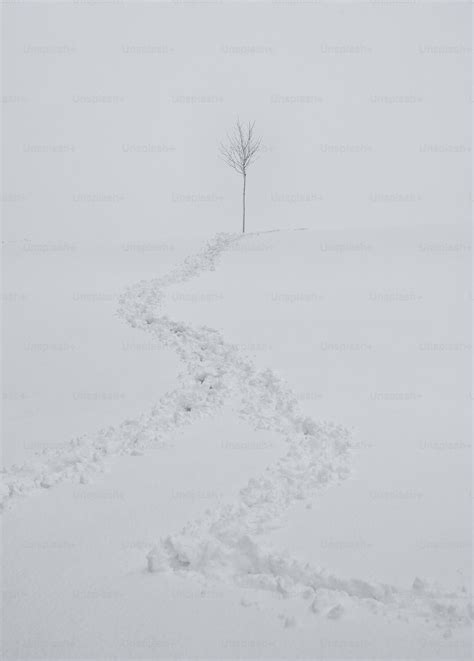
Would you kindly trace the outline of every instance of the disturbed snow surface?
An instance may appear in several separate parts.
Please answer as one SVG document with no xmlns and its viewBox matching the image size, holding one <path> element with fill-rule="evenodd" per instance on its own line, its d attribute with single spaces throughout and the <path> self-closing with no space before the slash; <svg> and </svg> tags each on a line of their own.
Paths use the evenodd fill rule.
<svg viewBox="0 0 474 661">
<path fill-rule="evenodd" d="M 418 578 L 407 588 L 355 578 L 344 578 L 324 569 L 300 561 L 268 545 L 264 534 L 285 526 L 290 509 L 299 502 L 309 506 L 321 490 L 337 484 L 350 475 L 351 437 L 347 429 L 333 423 L 317 422 L 301 413 L 295 397 L 271 369 L 260 369 L 234 345 L 225 342 L 221 333 L 205 326 L 194 327 L 167 317 L 160 309 L 166 301 L 166 289 L 214 268 L 221 253 L 244 239 L 239 236 L 221 234 L 194 256 L 162 278 L 136 283 L 121 297 L 119 313 L 132 327 L 146 331 L 162 344 L 174 350 L 184 364 L 178 387 L 166 396 L 148 413 L 135 420 L 127 420 L 116 429 L 110 428 L 72 442 L 66 451 L 44 452 L 37 463 L 13 467 L 4 472 L 3 496 L 8 503 L 14 496 L 69 480 L 85 483 L 114 456 L 145 453 L 163 443 L 175 429 L 216 413 L 230 400 L 239 402 L 238 414 L 256 429 L 276 432 L 284 436 L 287 448 L 282 457 L 243 485 L 233 502 L 205 512 L 178 532 L 172 531 L 149 551 L 146 559 L 148 570 L 208 581 L 210 586 L 220 581 L 256 591 L 256 598 L 265 591 L 284 598 L 296 597 L 307 600 L 309 610 L 331 620 L 343 618 L 352 610 L 362 607 L 392 619 L 421 620 L 441 628 L 444 636 L 449 636 L 454 628 L 470 626 L 472 615 L 467 589 L 447 590 Z M 282 618 L 284 627 L 291 628 L 296 622 L 290 616 Z"/>
<path fill-rule="evenodd" d="M 195 329 L 155 313 L 164 296 L 163 288 L 189 279 L 203 270 L 213 270 L 218 255 L 241 237 L 223 234 L 166 278 L 139 283 L 122 298 L 122 313 L 132 325 L 146 330 L 176 349 L 187 367 L 189 377 L 183 379 L 181 406 L 190 415 L 197 406 L 199 412 L 224 401 L 226 394 L 237 391 L 241 397 L 240 415 L 258 429 L 270 429 L 284 434 L 289 450 L 275 465 L 270 465 L 261 476 L 252 478 L 240 492 L 235 504 L 214 512 L 208 512 L 199 520 L 189 523 L 180 533 L 169 536 L 147 554 L 149 571 L 185 571 L 229 578 L 241 585 L 277 592 L 285 596 L 302 595 L 311 601 L 311 610 L 335 619 L 340 618 L 351 599 L 363 600 L 367 607 L 392 615 L 418 616 L 444 627 L 448 636 L 452 627 L 471 625 L 471 607 L 467 591 L 447 592 L 436 586 L 429 586 L 417 577 L 409 590 L 401 590 L 391 585 L 370 583 L 360 579 L 342 579 L 322 569 L 301 563 L 261 544 L 259 536 L 277 526 L 283 526 L 288 509 L 298 501 L 310 501 L 320 490 L 338 482 L 349 475 L 350 435 L 347 429 L 331 423 L 318 423 L 300 413 L 295 397 L 271 370 L 259 370 L 247 359 L 241 357 L 236 347 L 225 343 L 220 334 L 206 326 Z M 215 390 L 224 396 L 216 401 Z"/>
</svg>

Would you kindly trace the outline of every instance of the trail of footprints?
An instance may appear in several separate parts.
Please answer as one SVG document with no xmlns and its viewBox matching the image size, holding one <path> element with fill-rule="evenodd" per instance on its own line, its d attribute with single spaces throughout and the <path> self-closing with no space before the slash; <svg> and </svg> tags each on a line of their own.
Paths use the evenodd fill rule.
<svg viewBox="0 0 474 661">
<path fill-rule="evenodd" d="M 309 504 L 321 490 L 337 484 L 349 476 L 352 453 L 348 429 L 332 423 L 317 422 L 301 413 L 294 395 L 273 371 L 259 369 L 233 345 L 226 343 L 220 333 L 206 326 L 194 327 L 171 319 L 160 311 L 166 296 L 166 288 L 189 280 L 205 270 L 214 270 L 220 255 L 234 243 L 246 239 L 239 235 L 219 234 L 210 243 L 164 277 L 136 283 L 120 297 L 118 315 L 133 327 L 151 333 L 156 340 L 175 351 L 185 366 L 175 390 L 166 394 L 152 410 L 135 420 L 126 420 L 117 428 L 110 427 L 74 440 L 63 450 L 46 451 L 38 455 L 37 461 L 5 470 L 2 475 L 1 497 L 4 505 L 17 496 L 67 480 L 86 483 L 93 473 L 102 470 L 110 457 L 122 454 L 137 454 L 166 441 L 171 432 L 204 416 L 213 416 L 231 397 L 240 400 L 239 415 L 255 429 L 271 430 L 285 435 L 286 453 L 259 476 L 252 477 L 237 495 L 234 504 L 223 506 L 186 525 L 182 531 L 165 537 L 148 553 L 147 562 L 149 571 L 172 571 L 232 582 L 242 587 L 269 590 L 287 598 L 297 596 L 308 601 L 308 611 L 336 620 L 355 605 L 398 619 L 418 618 L 441 629 L 447 637 L 455 627 L 472 625 L 471 597 L 464 589 L 448 592 L 416 579 L 411 587 L 404 590 L 385 584 L 339 577 L 323 569 L 306 564 L 265 546 L 263 535 L 276 527 L 284 526 L 290 508 L 298 502 Z"/>
</svg>

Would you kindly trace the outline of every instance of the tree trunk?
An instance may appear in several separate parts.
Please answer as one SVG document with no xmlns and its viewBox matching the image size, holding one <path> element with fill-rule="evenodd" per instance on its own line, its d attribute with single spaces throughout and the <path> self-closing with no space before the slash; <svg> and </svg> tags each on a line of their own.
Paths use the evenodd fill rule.
<svg viewBox="0 0 474 661">
<path fill-rule="evenodd" d="M 245 211 L 246 183 L 246 174 L 244 174 L 243 177 L 243 227 L 242 232 L 245 233 Z"/>
</svg>

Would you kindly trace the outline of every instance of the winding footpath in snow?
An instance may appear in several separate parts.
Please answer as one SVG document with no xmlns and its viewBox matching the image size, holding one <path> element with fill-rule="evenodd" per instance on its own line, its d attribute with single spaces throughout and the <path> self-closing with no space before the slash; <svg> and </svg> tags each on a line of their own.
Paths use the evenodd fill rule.
<svg viewBox="0 0 474 661">
<path fill-rule="evenodd" d="M 240 416 L 254 428 L 271 430 L 284 436 L 287 447 L 286 453 L 259 476 L 252 477 L 240 491 L 232 505 L 225 505 L 188 524 L 181 532 L 164 537 L 149 553 L 147 559 L 149 571 L 175 572 L 234 583 L 243 587 L 272 591 L 283 597 L 298 596 L 308 600 L 310 611 L 335 619 L 356 604 L 392 618 L 419 618 L 442 629 L 447 637 L 455 627 L 470 626 L 472 618 L 470 595 L 464 589 L 448 592 L 416 578 L 411 587 L 403 590 L 387 584 L 341 578 L 320 568 L 311 566 L 265 546 L 263 534 L 284 525 L 291 508 L 298 502 L 311 503 L 322 490 L 339 483 L 350 475 L 351 455 L 350 432 L 345 428 L 331 423 L 314 421 L 300 412 L 295 396 L 272 370 L 258 368 L 233 345 L 226 343 L 220 332 L 206 326 L 194 327 L 171 319 L 161 312 L 167 287 L 187 281 L 204 271 L 214 270 L 221 253 L 242 239 L 241 235 L 219 234 L 200 251 L 164 277 L 136 283 L 121 296 L 118 314 L 133 327 L 151 333 L 161 344 L 174 350 L 184 364 L 184 372 L 179 375 L 177 388 L 163 397 L 151 411 L 135 420 L 126 420 L 117 428 L 107 428 L 72 441 L 66 450 L 45 451 L 31 464 L 13 467 L 3 472 L 1 492 L 4 502 L 37 488 L 47 488 L 66 479 L 86 483 L 92 473 L 102 470 L 109 457 L 140 452 L 165 441 L 169 433 L 202 417 L 214 415 L 230 398 L 238 397 Z"/>
</svg>

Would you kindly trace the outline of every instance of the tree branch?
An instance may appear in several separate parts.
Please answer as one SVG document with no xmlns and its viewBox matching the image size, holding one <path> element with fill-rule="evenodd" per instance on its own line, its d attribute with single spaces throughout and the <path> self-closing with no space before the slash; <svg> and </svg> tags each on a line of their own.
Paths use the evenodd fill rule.
<svg viewBox="0 0 474 661">
<path fill-rule="evenodd" d="M 245 128 L 242 124 L 238 118 L 236 124 L 231 135 L 227 134 L 227 144 L 220 143 L 220 153 L 223 159 L 228 165 L 241 174 L 245 175 L 248 168 L 256 159 L 261 146 L 261 139 L 254 139 L 254 130 L 255 122 L 249 122 Z"/>
</svg>

